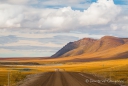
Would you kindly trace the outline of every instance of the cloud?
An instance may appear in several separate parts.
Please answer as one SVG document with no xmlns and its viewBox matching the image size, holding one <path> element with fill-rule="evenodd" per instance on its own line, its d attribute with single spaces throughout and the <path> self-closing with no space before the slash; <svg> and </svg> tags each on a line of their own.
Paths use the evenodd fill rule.
<svg viewBox="0 0 128 86">
<path fill-rule="evenodd" d="M 57 47 L 57 49 L 60 48 L 66 44 L 70 41 L 74 41 L 78 40 L 78 37 L 71 36 L 61 35 L 53 34 L 56 36 L 50 37 L 49 36 L 46 38 L 42 38 L 44 37 L 40 38 L 40 37 L 38 38 L 31 37 L 31 38 L 22 37 L 18 37 L 15 35 L 1 36 L 0 39 L 0 47 L 1 49 L 16 50 L 38 50 L 36 51 L 40 50 L 44 50 L 47 51 L 51 49 L 52 48 L 56 49 L 54 50 L 55 52 Z"/>
<path fill-rule="evenodd" d="M 82 10 L 87 8 L 91 3 L 91 0 L 67 0 L 69 1 L 61 0 L 0 0 L 0 3 L 3 4 L 19 5 L 23 5 L 39 8 L 53 8 L 57 9 L 61 7 L 65 7 L 70 6 L 74 9 L 78 9 Z"/>
<path fill-rule="evenodd" d="M 17 27 L 22 28 L 41 29 L 49 31 L 47 32 L 54 31 L 70 31 L 75 29 L 79 29 L 79 28 L 91 25 L 103 25 L 108 23 L 114 19 L 120 12 L 120 7 L 116 6 L 112 0 L 99 0 L 96 2 L 91 4 L 90 7 L 82 12 L 78 10 L 72 10 L 72 8 L 70 7 L 66 7 L 57 9 L 47 8 L 39 9 L 26 6 L 15 5 L 11 5 L 7 4 L 0 5 L 1 12 L 0 13 L 0 22 L 1 28 L 5 27 L 12 28 Z M 70 2 L 72 2 L 71 0 Z"/>
<path fill-rule="evenodd" d="M 1 36 L 0 38 L 1 42 L 0 40 L 0 46 L 9 46 L 13 47 L 18 46 L 37 46 L 37 47 L 41 46 L 42 48 L 42 46 L 47 47 L 60 47 L 64 46 L 67 42 L 74 41 L 78 40 L 80 38 L 72 36 L 61 35 L 53 34 L 56 36 L 44 38 L 43 37 L 41 38 L 36 38 L 32 37 L 34 38 L 29 38 L 19 37 L 11 35 L 7 36 Z"/>
<path fill-rule="evenodd" d="M 7 0 L 7 2 L 15 4 L 22 4 L 20 3 L 24 4 L 28 2 L 29 1 L 31 0 Z"/>
<path fill-rule="evenodd" d="M 55 47 L 50 47 L 36 46 L 0 46 L 0 57 L 27 57 L 25 56 L 32 57 L 38 57 L 49 56 L 53 54 L 61 48 Z"/>
<path fill-rule="evenodd" d="M 38 41 L 43 43 L 50 43 L 49 45 L 51 44 L 51 45 L 55 46 L 55 43 L 56 45 L 60 45 L 61 47 L 68 43 L 67 42 L 72 42 L 78 40 L 79 38 L 74 36 L 66 36 L 66 35 L 57 35 L 50 38 L 39 38 Z M 54 43 L 54 45 L 52 44 L 51 43 Z M 50 42 L 52 42 L 50 43 Z"/>
<path fill-rule="evenodd" d="M 0 44 L 4 45 L 4 44 L 16 42 L 18 41 L 17 37 L 13 36 L 14 35 L 10 35 L 8 36 L 4 36 L 0 37 Z"/>
<path fill-rule="evenodd" d="M 91 4 L 91 6 L 86 10 L 84 10 L 84 14 L 80 17 L 80 24 L 85 25 L 101 25 L 99 24 L 103 25 L 101 24 L 106 24 L 112 20 L 116 18 L 115 17 L 120 13 L 120 8 L 113 3 L 113 0 L 98 0 L 98 2 L 96 3 Z"/>
<path fill-rule="evenodd" d="M 17 6 L 19 5 L 14 6 L 16 5 L 12 6 L 14 5 L 4 4 L 0 4 L 0 27 L 21 27 L 21 23 L 24 17 L 22 13 L 24 8 L 23 6 Z"/>
<path fill-rule="evenodd" d="M 37 50 L 38 51 L 34 50 L 32 51 L 24 50 L 19 50 L 21 51 L 17 50 L 14 50 L 14 51 L 6 49 L 0 49 L 0 57 L 40 57 L 49 56 L 55 53 L 55 51 L 49 50 L 50 51 L 46 51 L 40 50 L 41 51 Z"/>
<path fill-rule="evenodd" d="M 110 35 L 122 37 L 127 37 L 128 29 L 128 14 L 127 9 L 128 11 L 128 6 L 123 4 L 117 5 L 114 4 L 113 0 L 99 0 L 95 2 L 91 3 L 89 2 L 92 0 L 67 0 L 69 1 L 61 0 L 62 1 L 54 0 L 0 0 L 0 52 L 1 50 L 0 56 L 3 55 L 2 53 L 6 52 L 7 50 L 12 51 L 9 55 L 13 55 L 16 51 L 18 54 L 23 56 L 23 53 L 21 54 L 17 52 L 21 51 L 25 52 L 25 49 L 27 52 L 40 54 L 36 52 L 44 52 L 48 54 L 49 51 L 49 56 L 57 51 L 63 46 L 67 43 L 71 41 L 75 41 L 84 37 L 100 38 L 101 37 L 105 35 Z M 3 54 L 5 55 L 8 53 Z"/>
<path fill-rule="evenodd" d="M 28 46 L 0 46 L 0 49 L 6 49 L 15 51 L 19 50 L 18 51 L 26 50 L 27 51 L 31 50 L 29 51 L 38 51 L 39 50 L 44 51 L 48 51 L 52 50 L 50 51 L 54 50 L 54 51 L 59 49 L 59 47 L 52 47 L 38 46 L 30 46 L 26 45 Z"/>
<path fill-rule="evenodd" d="M 78 28 L 94 25 L 104 25 L 108 23 L 114 19 L 115 19 L 118 14 L 119 14 L 121 9 L 119 8 L 121 7 L 116 6 L 112 0 L 106 0 L 102 1 L 100 0 L 98 2 L 91 4 L 89 8 L 83 12 L 76 10 L 72 10 L 71 7 L 67 7 L 58 9 L 59 10 L 54 11 L 47 16 L 46 17 L 45 19 L 41 19 L 41 23 L 42 22 L 44 23 L 41 25 L 39 25 L 45 28 L 51 29 L 53 31 L 69 31 L 75 29 L 80 29 Z M 55 21 L 57 22 L 52 22 Z M 53 15 L 50 15 L 51 14 Z"/>
<path fill-rule="evenodd" d="M 101 35 L 97 36 L 99 35 L 91 35 L 80 33 L 65 33 L 55 34 L 55 33 L 51 35 L 54 35 L 53 37 L 49 36 L 45 36 L 45 38 L 40 38 L 38 35 L 39 38 L 37 38 L 33 37 L 33 38 L 30 36 L 27 38 L 23 36 L 24 37 L 20 36 L 22 37 L 16 37 L 18 36 L 16 32 L 12 31 L 11 33 L 10 31 L 10 34 L 15 34 L 13 35 L 6 36 L 2 36 L 1 35 L 0 40 L 6 41 L 4 42 L 0 41 L 0 57 L 20 57 L 18 56 L 24 57 L 29 56 L 33 57 L 36 56 L 34 57 L 41 56 L 48 56 L 52 55 L 60 49 L 63 47 L 61 46 L 63 46 L 69 42 L 78 40 L 79 38 L 88 37 L 98 37 Z M 26 34 L 27 37 L 27 33 L 19 33 L 23 35 Z M 34 34 L 36 35 L 34 32 L 32 35 Z M 51 34 L 48 34 L 46 35 L 50 35 Z M 9 32 L 7 33 L 9 34 Z M 41 36 L 41 32 L 40 35 Z M 17 36 L 14 36 L 15 35 Z M 43 37 L 43 34 L 42 36 Z"/>
<path fill-rule="evenodd" d="M 44 7 L 51 8 L 49 7 L 56 8 L 64 7 L 71 6 L 72 8 L 83 9 L 81 10 L 85 9 L 90 5 L 91 1 L 92 0 L 67 0 L 69 1 L 61 0 L 46 0 L 42 2 L 41 1 L 41 5 Z"/>
<path fill-rule="evenodd" d="M 29 4 L 37 4 L 38 2 L 38 0 L 0 0 L 0 3 L 4 4 L 2 3 L 7 4 L 20 5 Z"/>
<path fill-rule="evenodd" d="M 23 38 L 27 40 L 20 40 L 16 42 L 12 42 L 11 44 L 11 42 L 7 44 L 5 42 L 4 46 L 9 46 L 13 47 L 18 46 L 23 46 L 25 48 L 24 46 L 34 46 L 41 47 L 39 46 L 44 47 L 62 47 L 62 45 L 66 45 L 64 43 L 58 44 L 57 43 L 59 42 L 54 42 L 51 40 L 46 40 L 49 42 L 44 41 L 40 42 L 36 40 L 38 39 L 29 39 Z M 68 42 L 66 41 L 65 41 L 66 43 Z M 57 39 L 56 41 L 58 41 Z M 0 45 L 1 45 L 1 44 L 0 43 Z"/>
</svg>

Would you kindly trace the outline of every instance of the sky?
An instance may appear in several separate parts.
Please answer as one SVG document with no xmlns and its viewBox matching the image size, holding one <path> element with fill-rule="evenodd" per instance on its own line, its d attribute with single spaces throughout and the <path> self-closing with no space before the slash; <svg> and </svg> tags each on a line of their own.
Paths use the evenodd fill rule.
<svg viewBox="0 0 128 86">
<path fill-rule="evenodd" d="M 106 35 L 114 36 L 119 37 L 128 38 L 128 0 L 66 0 L 14 0 L 0 0 L 0 57 L 40 57 L 51 56 L 69 42 L 71 42 L 87 37 L 98 39 Z"/>
</svg>

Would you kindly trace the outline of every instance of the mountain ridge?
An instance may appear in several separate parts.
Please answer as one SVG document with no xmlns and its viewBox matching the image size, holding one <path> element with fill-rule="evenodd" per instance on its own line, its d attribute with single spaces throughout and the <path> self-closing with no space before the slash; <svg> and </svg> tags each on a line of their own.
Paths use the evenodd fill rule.
<svg viewBox="0 0 128 86">
<path fill-rule="evenodd" d="M 86 38 L 82 38 L 84 39 L 81 39 L 77 41 L 67 43 L 66 45 L 55 54 L 50 57 L 59 57 L 67 52 L 68 52 L 77 48 L 81 46 L 84 46 L 86 44 L 87 45 L 91 45 L 89 44 L 90 40 L 92 43 L 97 39 Z"/>
<path fill-rule="evenodd" d="M 128 42 L 128 38 L 120 38 L 112 36 L 105 36 L 99 39 L 88 38 L 84 38 L 74 42 L 71 42 L 66 45 L 56 53 L 52 56 L 50 57 L 56 57 L 54 58 L 63 57 L 75 56 L 84 54 L 89 53 L 93 53 L 97 52 L 102 51 L 113 48 L 120 46 L 124 44 L 127 44 Z"/>
</svg>

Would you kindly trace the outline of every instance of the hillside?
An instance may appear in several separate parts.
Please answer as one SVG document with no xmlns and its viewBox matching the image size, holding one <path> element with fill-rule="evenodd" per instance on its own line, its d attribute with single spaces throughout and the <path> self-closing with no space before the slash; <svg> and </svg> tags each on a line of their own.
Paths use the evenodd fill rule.
<svg viewBox="0 0 128 86">
<path fill-rule="evenodd" d="M 88 49 L 89 46 L 93 46 L 92 45 L 96 40 L 97 39 L 85 38 L 74 42 L 70 42 L 61 49 L 55 54 L 50 57 L 59 57 L 68 52 L 81 47 L 86 47 L 84 49 Z M 81 51 L 78 51 L 78 55 L 83 53 L 83 49 L 79 50 Z"/>
<path fill-rule="evenodd" d="M 98 40 L 96 39 L 86 38 L 70 43 L 69 43 L 60 50 L 55 54 L 51 57 L 61 57 L 74 56 L 88 53 L 92 53 L 102 51 L 113 48 L 120 46 L 124 44 L 127 44 L 128 43 L 128 39 L 126 38 L 119 38 L 111 36 L 106 36 L 102 37 L 102 38 Z"/>
<path fill-rule="evenodd" d="M 108 60 L 123 59 L 124 59 L 128 58 L 128 44 L 126 44 L 113 48 L 108 49 L 103 51 L 99 51 L 92 53 L 86 53 L 79 55 L 66 57 L 54 58 L 44 60 L 42 61 L 50 62 L 48 61 L 53 62 L 51 61 L 58 62 L 88 62 L 93 61 Z"/>
<path fill-rule="evenodd" d="M 128 58 L 128 44 L 126 44 L 113 48 L 102 51 L 94 52 L 96 53 L 86 54 L 87 53 L 77 56 L 71 57 L 70 60 L 73 61 L 89 61 L 104 60 L 108 60 L 117 59 L 121 59 Z M 65 58 L 69 59 L 66 57 L 65 57 Z"/>
</svg>

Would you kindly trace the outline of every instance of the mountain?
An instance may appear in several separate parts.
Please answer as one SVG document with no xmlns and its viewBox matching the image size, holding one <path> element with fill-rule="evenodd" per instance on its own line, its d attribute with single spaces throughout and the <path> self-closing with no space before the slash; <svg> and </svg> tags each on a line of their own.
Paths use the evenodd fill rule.
<svg viewBox="0 0 128 86">
<path fill-rule="evenodd" d="M 60 50 L 51 57 L 62 57 L 75 56 L 89 53 L 93 53 L 102 51 L 117 47 L 128 43 L 128 38 L 119 38 L 111 36 L 105 36 L 100 39 L 85 38 L 74 42 L 71 42 L 66 45 Z"/>
<path fill-rule="evenodd" d="M 61 49 L 56 53 L 50 57 L 59 57 L 68 52 L 81 47 L 85 47 L 86 46 L 87 47 L 92 45 L 96 40 L 97 39 L 85 38 L 74 42 L 70 42 Z M 81 52 L 83 51 L 79 51 L 79 54 L 83 53 Z"/>
<path fill-rule="evenodd" d="M 102 60 L 106 60 L 121 59 L 128 58 L 128 44 L 127 43 L 120 46 L 113 48 L 112 48 L 102 51 L 95 52 L 91 54 L 87 53 L 77 56 L 70 57 L 70 60 L 69 58 L 68 60 L 69 57 L 65 57 L 66 60 L 71 61 L 93 61 Z"/>
</svg>

